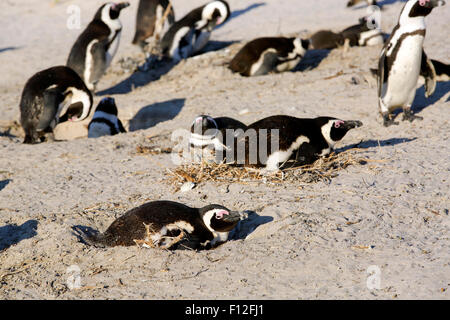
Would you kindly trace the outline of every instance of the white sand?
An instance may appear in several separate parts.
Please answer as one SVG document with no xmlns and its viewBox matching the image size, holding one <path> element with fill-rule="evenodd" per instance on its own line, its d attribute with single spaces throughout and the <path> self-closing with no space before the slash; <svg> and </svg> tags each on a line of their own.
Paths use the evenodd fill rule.
<svg viewBox="0 0 450 320">
<path fill-rule="evenodd" d="M 389 299 L 394 298 L 449 299 L 450 273 L 449 231 L 450 149 L 449 83 L 439 83 L 435 95 L 426 101 L 420 82 L 414 108 L 424 120 L 383 128 L 377 109 L 375 83 L 367 69 L 376 67 L 381 47 L 353 48 L 346 54 L 341 50 L 332 51 L 315 69 L 248 79 L 234 75 L 223 66 L 243 44 L 237 43 L 224 50 L 213 52 L 182 62 L 159 79 L 125 94 L 111 94 L 117 101 L 120 116 L 127 128 L 144 129 L 112 137 L 30 145 L 22 145 L 22 131 L 11 131 L 18 137 L 0 136 L 0 250 L 0 294 L 1 299 L 137 298 L 154 299 L 178 298 L 183 299 Z M 186 193 L 174 193 L 174 187 L 168 184 L 166 168 L 174 168 L 169 155 L 135 155 L 137 144 L 153 144 L 147 137 L 188 127 L 195 115 L 203 113 L 218 116 L 231 116 L 248 123 L 273 114 L 287 114 L 300 117 L 330 116 L 363 121 L 364 127 L 350 131 L 337 148 L 343 148 L 362 141 L 360 155 L 381 162 L 371 162 L 363 166 L 350 166 L 329 183 L 268 185 L 261 183 L 240 184 L 205 183 Z M 97 249 L 83 245 L 71 234 L 71 225 L 89 226 L 104 231 L 117 216 L 147 201 L 160 199 L 174 200 L 193 206 L 220 203 L 231 209 L 255 211 L 260 217 L 241 225 L 241 237 L 256 227 L 245 239 L 230 241 L 214 250 L 201 252 L 170 252 L 130 247 Z M 60 1 L 54 6 L 50 0 L 2 0 L 0 4 L 1 35 L 0 40 L 0 66 L 1 126 L 18 119 L 20 95 L 26 80 L 36 72 L 65 62 L 71 47 L 81 30 L 66 29 L 67 5 L 81 5 L 83 28 L 103 1 Z M 229 0 L 234 11 L 250 8 L 213 33 L 213 41 L 245 41 L 256 37 L 297 33 L 304 35 L 325 28 L 339 30 L 351 25 L 366 13 L 365 8 L 347 9 L 344 1 Z M 139 50 L 131 45 L 138 0 L 130 0 L 132 6 L 122 12 L 123 34 L 121 45 L 109 71 L 99 84 L 99 91 L 107 90 L 131 76 L 122 72 L 118 62 L 121 57 L 138 56 Z M 450 63 L 448 32 L 450 8 L 448 4 L 429 15 L 425 49 L 430 57 Z M 403 3 L 392 3 L 382 11 L 382 28 L 389 33 L 395 24 Z M 377 266 L 381 273 L 380 289 L 369 290 L 366 284 L 369 266 Z M 67 267 L 79 266 L 82 289 L 69 290 Z M 173 0 L 178 18 L 204 0 Z M 85 135 L 85 127 L 78 125 L 71 128 L 58 128 L 59 137 Z M 128 82 L 108 92 L 123 92 Z M 146 83 L 145 74 L 132 77 Z M 342 70 L 344 75 L 325 80 Z M 351 84 L 352 76 L 359 80 L 358 86 Z M 239 117 L 243 108 L 250 111 Z M 303 66 L 315 56 L 310 54 Z M 103 96 L 95 96 L 95 105 Z"/>
</svg>

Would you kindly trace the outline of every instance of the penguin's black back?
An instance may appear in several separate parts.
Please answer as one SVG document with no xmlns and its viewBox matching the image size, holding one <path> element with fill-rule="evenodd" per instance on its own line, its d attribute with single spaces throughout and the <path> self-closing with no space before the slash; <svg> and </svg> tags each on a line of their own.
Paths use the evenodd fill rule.
<svg viewBox="0 0 450 320">
<path fill-rule="evenodd" d="M 134 38 L 132 43 L 137 44 L 142 42 L 153 35 L 155 27 L 156 19 L 156 12 L 158 4 L 162 6 L 165 11 L 169 4 L 169 0 L 140 0 L 136 19 L 136 30 Z M 174 11 L 172 6 L 169 13 L 167 18 L 170 24 L 174 24 Z"/>
<path fill-rule="evenodd" d="M 250 75 L 250 71 L 253 64 L 259 60 L 262 53 L 268 49 L 272 48 L 276 50 L 278 55 L 282 57 L 286 57 L 289 53 L 293 51 L 295 47 L 293 41 L 294 43 L 295 38 L 273 37 L 264 37 L 262 38 L 254 39 L 245 45 L 236 55 L 230 62 L 229 67 L 232 71 L 239 73 L 243 75 Z"/>
<path fill-rule="evenodd" d="M 328 50 L 336 48 L 339 46 L 344 44 L 345 40 L 344 36 L 340 33 L 335 33 L 329 30 L 322 30 L 317 32 L 310 37 L 312 48 L 317 50 L 328 49 Z"/>
<path fill-rule="evenodd" d="M 260 129 L 265 129 L 269 130 L 274 129 L 279 129 L 279 146 L 280 150 L 287 150 L 299 136 L 305 136 L 310 140 L 310 144 L 316 146 L 318 150 L 321 150 L 329 146 L 328 145 L 321 132 L 321 126 L 334 118 L 322 117 L 313 119 L 303 118 L 299 118 L 283 115 L 277 115 L 262 119 L 248 126 L 248 130 L 253 129 L 257 131 Z"/>
</svg>

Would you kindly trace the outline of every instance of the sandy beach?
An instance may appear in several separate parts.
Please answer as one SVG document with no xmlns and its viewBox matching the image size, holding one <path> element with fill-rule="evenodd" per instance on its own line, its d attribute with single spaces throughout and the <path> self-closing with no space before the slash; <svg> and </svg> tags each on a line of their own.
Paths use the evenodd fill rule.
<svg viewBox="0 0 450 320">
<path fill-rule="evenodd" d="M 24 84 L 36 72 L 53 66 L 65 64 L 72 44 L 104 1 L 2 0 L 0 4 L 0 19 L 3 31 L 0 40 L 0 236 L 0 299 L 450 299 L 450 292 L 450 82 L 439 82 L 433 96 L 425 99 L 423 79 L 419 80 L 413 111 L 425 119 L 385 128 L 378 110 L 376 82 L 368 69 L 377 67 L 381 46 L 309 52 L 294 72 L 247 78 L 233 73 L 225 66 L 245 43 L 257 37 L 299 35 L 305 38 L 321 29 L 341 30 L 355 23 L 367 13 L 364 5 L 348 9 L 344 0 L 228 0 L 233 13 L 229 21 L 214 31 L 206 52 L 164 70 L 133 73 L 121 66 L 121 59 L 142 57 L 140 49 L 132 45 L 138 0 L 130 0 L 131 6 L 122 12 L 123 33 L 118 53 L 98 86 L 93 107 L 105 96 L 115 97 L 121 119 L 129 133 L 95 139 L 87 139 L 87 121 L 57 127 L 55 136 L 63 141 L 33 145 L 22 144 L 24 133 L 16 124 L 20 118 L 19 103 Z M 249 124 L 267 116 L 282 114 L 305 118 L 325 116 L 362 121 L 364 125 L 349 132 L 336 146 L 337 152 L 349 152 L 368 161 L 338 171 L 335 177 L 312 183 L 289 181 L 270 183 L 263 180 L 236 182 L 203 181 L 190 191 L 181 192 L 171 173 L 177 168 L 169 153 L 148 154 L 136 151 L 138 146 L 174 147 L 170 137 L 173 130 L 189 128 L 195 116 L 201 114 L 232 117 Z M 170 251 L 132 247 L 94 248 L 81 243 L 72 233 L 71 226 L 80 225 L 103 231 L 118 217 L 130 209 L 152 200 L 173 200 L 196 208 L 215 202 L 233 210 L 254 212 L 248 220 L 240 223 L 230 240 L 212 251 Z M 428 57 L 450 63 L 450 44 L 448 40 L 450 5 L 435 9 L 426 19 L 427 31 L 424 47 Z M 386 4 L 381 12 L 382 31 L 390 33 L 404 4 L 400 1 L 380 1 Z M 206 0 L 172 0 L 177 20 Z M 66 25 L 70 4 L 81 7 L 82 29 L 69 30 Z M 369 285 L 374 278 L 379 280 L 376 287 Z M 79 278 L 79 286 L 71 286 Z"/>
</svg>

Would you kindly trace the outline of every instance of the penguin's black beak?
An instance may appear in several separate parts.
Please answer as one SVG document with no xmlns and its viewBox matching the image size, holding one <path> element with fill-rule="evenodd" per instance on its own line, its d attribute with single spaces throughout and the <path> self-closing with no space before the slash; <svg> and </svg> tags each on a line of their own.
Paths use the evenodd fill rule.
<svg viewBox="0 0 450 320">
<path fill-rule="evenodd" d="M 248 214 L 246 212 L 230 211 L 228 215 L 224 215 L 222 220 L 229 223 L 236 223 L 241 220 L 248 218 Z"/>
<path fill-rule="evenodd" d="M 115 9 L 119 11 L 131 5 L 129 4 L 131 3 L 125 2 L 121 2 L 123 3 L 118 3 L 114 5 L 114 9 Z"/>
<path fill-rule="evenodd" d="M 361 127 L 364 124 L 360 121 L 356 120 L 348 120 L 343 122 L 345 123 L 341 126 L 344 128 L 348 130 L 355 128 Z"/>
</svg>

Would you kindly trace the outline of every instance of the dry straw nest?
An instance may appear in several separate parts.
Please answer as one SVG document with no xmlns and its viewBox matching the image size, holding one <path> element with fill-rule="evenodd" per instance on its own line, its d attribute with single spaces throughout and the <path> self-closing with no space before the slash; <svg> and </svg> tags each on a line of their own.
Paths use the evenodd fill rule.
<svg viewBox="0 0 450 320">
<path fill-rule="evenodd" d="M 369 162 L 378 162 L 381 160 L 373 160 L 357 156 L 358 147 L 338 153 L 331 153 L 329 156 L 320 158 L 312 164 L 300 166 L 295 166 L 291 163 L 285 163 L 284 169 L 273 172 L 265 172 L 256 168 L 230 165 L 223 163 L 218 163 L 211 161 L 203 161 L 198 164 L 183 164 L 172 170 L 166 169 L 170 176 L 169 182 L 179 187 L 183 183 L 190 182 L 196 184 L 208 181 L 219 182 L 238 182 L 242 183 L 255 182 L 260 182 L 272 184 L 278 184 L 284 182 L 307 183 L 313 183 L 321 181 L 329 182 L 333 178 L 337 176 L 339 171 L 344 169 L 351 165 L 364 165 Z"/>
</svg>

